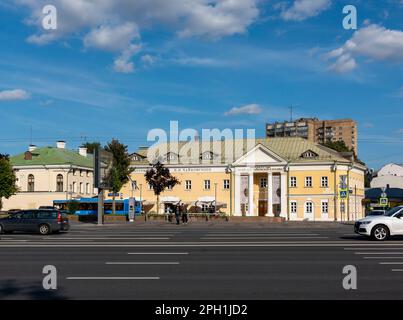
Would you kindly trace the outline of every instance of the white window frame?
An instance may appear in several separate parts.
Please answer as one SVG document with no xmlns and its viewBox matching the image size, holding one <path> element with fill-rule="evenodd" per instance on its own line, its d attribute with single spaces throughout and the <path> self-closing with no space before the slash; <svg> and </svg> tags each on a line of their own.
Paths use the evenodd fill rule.
<svg viewBox="0 0 403 320">
<path fill-rule="evenodd" d="M 308 176 L 306 177 L 305 178 L 305 188 L 312 188 L 313 186 L 313 180 L 312 176 Z M 308 185 L 308 181 L 310 182 Z"/>
<path fill-rule="evenodd" d="M 293 176 L 291 177 L 290 178 L 290 187 L 292 188 L 296 188 L 297 186 L 297 177 Z"/>
<path fill-rule="evenodd" d="M 313 214 L 314 212 L 314 205 L 313 201 L 308 201 L 306 202 L 305 203 L 305 214 Z M 309 209 L 308 204 L 312 205 L 310 206 L 310 210 L 309 212 L 308 207 Z"/>
<path fill-rule="evenodd" d="M 230 180 L 228 179 L 224 179 L 223 182 L 223 189 L 225 190 L 229 190 L 230 188 Z"/>
<path fill-rule="evenodd" d="M 211 190 L 211 180 L 207 179 L 208 180 L 204 180 L 204 190 Z"/>
<path fill-rule="evenodd" d="M 290 213 L 293 214 L 297 214 L 298 209 L 298 205 L 297 201 L 293 200 L 294 201 L 290 201 Z M 293 210 L 294 209 L 296 210 Z"/>
<path fill-rule="evenodd" d="M 321 214 L 324 215 L 328 215 L 329 213 L 329 201 L 327 200 L 321 200 Z M 326 211 L 324 211 L 325 206 L 324 208 L 325 203 L 326 205 Z"/>
<path fill-rule="evenodd" d="M 267 189 L 268 183 L 268 182 L 267 178 L 260 178 L 260 188 L 263 189 Z"/>
<path fill-rule="evenodd" d="M 328 188 L 329 186 L 329 180 L 328 176 L 322 176 L 321 179 L 321 187 L 324 188 Z"/>
<path fill-rule="evenodd" d="M 192 188 L 192 181 L 190 180 L 185 180 L 185 190 L 191 190 Z"/>
</svg>

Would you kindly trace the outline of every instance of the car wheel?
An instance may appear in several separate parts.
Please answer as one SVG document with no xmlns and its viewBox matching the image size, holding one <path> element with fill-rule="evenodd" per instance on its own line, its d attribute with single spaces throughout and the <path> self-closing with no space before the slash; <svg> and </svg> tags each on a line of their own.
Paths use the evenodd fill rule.
<svg viewBox="0 0 403 320">
<path fill-rule="evenodd" d="M 50 233 L 50 227 L 48 225 L 44 224 L 43 224 L 39 226 L 39 233 L 43 235 L 46 235 Z"/>
<path fill-rule="evenodd" d="M 389 229 L 384 225 L 378 225 L 374 227 L 372 231 L 372 238 L 377 241 L 383 241 L 388 239 L 390 235 Z"/>
</svg>

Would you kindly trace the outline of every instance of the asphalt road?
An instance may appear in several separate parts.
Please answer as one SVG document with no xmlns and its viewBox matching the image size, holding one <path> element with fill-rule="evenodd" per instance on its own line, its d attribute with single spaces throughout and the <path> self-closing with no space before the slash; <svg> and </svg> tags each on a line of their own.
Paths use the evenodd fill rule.
<svg viewBox="0 0 403 320">
<path fill-rule="evenodd" d="M 353 234 L 353 226 L 337 224 L 300 224 L 276 225 L 253 223 L 241 224 L 201 222 L 178 226 L 162 222 L 99 226 L 73 223 L 71 232 L 48 236 L 20 234 L 0 235 L 0 299 L 209 299 L 372 299 L 403 299 L 403 237 L 383 243 L 377 243 Z M 358 271 L 358 290 L 343 290 L 342 281 L 345 276 L 342 272 L 345 265 L 354 265 Z M 43 277 L 42 270 L 45 265 L 54 265 L 57 270 L 57 290 L 44 290 L 42 286 Z"/>
</svg>

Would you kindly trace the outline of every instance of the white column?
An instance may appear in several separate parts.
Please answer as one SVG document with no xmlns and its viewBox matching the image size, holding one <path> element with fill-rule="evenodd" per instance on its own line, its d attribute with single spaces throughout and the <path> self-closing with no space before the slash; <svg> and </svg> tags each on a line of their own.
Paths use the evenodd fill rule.
<svg viewBox="0 0 403 320">
<path fill-rule="evenodd" d="M 248 202 L 249 207 L 248 214 L 249 216 L 253 216 L 254 214 L 254 179 L 253 172 L 249 173 L 249 188 L 248 186 L 249 193 L 249 204 Z"/>
<path fill-rule="evenodd" d="M 241 177 L 240 173 L 235 173 L 234 198 L 235 205 L 234 206 L 235 212 L 234 210 L 234 215 L 237 216 L 241 216 L 241 205 L 240 201 L 241 183 Z"/>
<path fill-rule="evenodd" d="M 267 216 L 271 217 L 275 216 L 273 214 L 273 176 L 272 172 L 269 172 L 268 175 L 268 183 L 267 187 L 268 197 L 268 209 Z"/>
<path fill-rule="evenodd" d="M 281 173 L 281 215 L 279 216 L 286 218 L 287 218 L 287 174 L 285 173 Z"/>
</svg>

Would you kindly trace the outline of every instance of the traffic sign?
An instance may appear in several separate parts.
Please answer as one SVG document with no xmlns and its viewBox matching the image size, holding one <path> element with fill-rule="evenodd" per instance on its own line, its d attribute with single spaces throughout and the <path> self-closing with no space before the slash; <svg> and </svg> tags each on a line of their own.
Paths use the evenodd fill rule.
<svg viewBox="0 0 403 320">
<path fill-rule="evenodd" d="M 385 197 L 381 197 L 383 198 L 380 198 L 380 206 L 387 207 L 389 204 L 389 199 Z"/>
<path fill-rule="evenodd" d="M 339 194 L 341 199 L 347 199 L 349 195 L 349 190 L 347 189 L 340 189 L 340 190 Z"/>
</svg>

